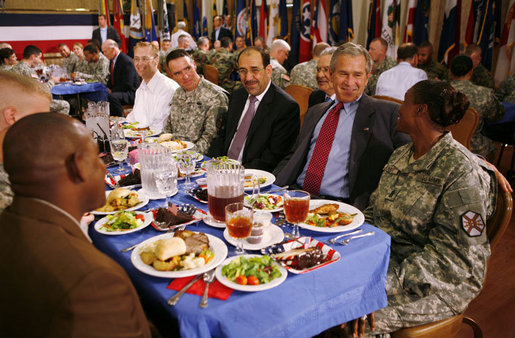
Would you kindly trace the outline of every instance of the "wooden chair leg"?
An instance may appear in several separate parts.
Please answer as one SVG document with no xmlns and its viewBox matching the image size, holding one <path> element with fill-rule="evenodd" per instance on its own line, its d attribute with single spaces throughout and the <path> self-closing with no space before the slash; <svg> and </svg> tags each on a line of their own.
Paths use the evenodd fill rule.
<svg viewBox="0 0 515 338">
<path fill-rule="evenodd" d="M 471 318 L 467 317 L 464 317 L 463 319 L 463 323 L 465 323 L 469 325 L 473 330 L 474 336 L 474 338 L 483 338 L 483 334 L 481 329 L 479 325 L 476 321 Z"/>
</svg>

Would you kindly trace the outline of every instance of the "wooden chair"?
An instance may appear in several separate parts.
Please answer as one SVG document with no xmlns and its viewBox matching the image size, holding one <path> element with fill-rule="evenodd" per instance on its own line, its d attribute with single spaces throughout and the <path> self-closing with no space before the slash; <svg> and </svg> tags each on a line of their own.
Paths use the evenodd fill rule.
<svg viewBox="0 0 515 338">
<path fill-rule="evenodd" d="M 285 91 L 290 95 L 291 95 L 298 104 L 300 109 L 300 127 L 302 127 L 304 117 L 309 105 L 309 97 L 313 90 L 314 89 L 304 86 L 291 84 L 293 85 L 286 86 Z"/>
<path fill-rule="evenodd" d="M 401 104 L 403 103 L 403 101 L 396 98 L 391 97 L 387 96 L 379 95 L 373 95 L 372 97 L 383 100 L 394 102 Z"/>
<path fill-rule="evenodd" d="M 472 327 L 475 338 L 483 338 L 482 331 L 478 324 L 472 319 L 461 314 L 440 321 L 403 329 L 397 331 L 391 334 L 392 338 L 421 338 L 444 337 L 453 337 L 460 331 L 462 323 L 466 323 Z M 499 185 L 497 196 L 496 209 L 494 214 L 487 220 L 487 234 L 490 244 L 491 250 L 493 250 L 506 230 L 510 222 L 513 208 L 513 201 L 511 193 L 502 191 Z"/>
<path fill-rule="evenodd" d="M 469 107 L 465 113 L 462 119 L 457 123 L 448 127 L 445 129 L 451 131 L 453 138 L 464 146 L 470 150 L 471 144 L 471 139 L 477 127 L 479 120 L 479 115 L 477 111 L 473 108 Z"/>
<path fill-rule="evenodd" d="M 218 85 L 218 80 L 219 76 L 218 69 L 212 65 L 207 65 L 207 64 L 203 66 L 203 70 L 204 76 L 206 79 L 214 84 Z"/>
</svg>

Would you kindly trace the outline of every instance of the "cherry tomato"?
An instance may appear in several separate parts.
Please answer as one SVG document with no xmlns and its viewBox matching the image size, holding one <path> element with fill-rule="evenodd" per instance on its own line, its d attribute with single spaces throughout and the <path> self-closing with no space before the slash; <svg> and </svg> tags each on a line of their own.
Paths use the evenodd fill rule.
<svg viewBox="0 0 515 338">
<path fill-rule="evenodd" d="M 136 214 L 135 217 L 137 219 L 139 219 L 143 221 L 145 220 L 144 215 L 140 214 Z"/>
<path fill-rule="evenodd" d="M 255 276 L 252 275 L 247 277 L 247 283 L 250 285 L 259 285 L 260 283 L 259 279 Z"/>
<path fill-rule="evenodd" d="M 240 275 L 236 278 L 235 282 L 242 285 L 247 285 L 247 277 L 243 275 Z"/>
</svg>

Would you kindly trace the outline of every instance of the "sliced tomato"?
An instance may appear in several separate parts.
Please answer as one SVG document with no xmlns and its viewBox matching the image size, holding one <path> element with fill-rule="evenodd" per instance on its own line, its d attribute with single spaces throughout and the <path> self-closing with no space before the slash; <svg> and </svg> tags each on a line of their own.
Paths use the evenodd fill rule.
<svg viewBox="0 0 515 338">
<path fill-rule="evenodd" d="M 252 285 L 259 285 L 260 283 L 259 279 L 255 276 L 251 275 L 247 277 L 247 284 Z"/>
<path fill-rule="evenodd" d="M 136 219 L 140 219 L 140 220 L 144 221 L 145 219 L 144 215 L 140 214 L 136 214 L 135 217 Z"/>
<path fill-rule="evenodd" d="M 237 276 L 235 282 L 241 285 L 247 285 L 247 277 L 243 275 L 239 275 L 238 278 Z"/>
</svg>

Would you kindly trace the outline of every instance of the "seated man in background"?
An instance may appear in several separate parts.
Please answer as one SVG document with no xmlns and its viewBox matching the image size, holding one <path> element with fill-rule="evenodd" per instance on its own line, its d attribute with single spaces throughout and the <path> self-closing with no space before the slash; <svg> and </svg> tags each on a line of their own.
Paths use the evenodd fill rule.
<svg viewBox="0 0 515 338">
<path fill-rule="evenodd" d="M 189 53 L 181 49 L 175 49 L 170 52 L 167 57 L 167 61 L 169 76 L 179 84 L 180 88 L 177 89 L 170 105 L 170 113 L 163 132 L 171 133 L 178 139 L 194 143 L 198 152 L 206 154 L 219 131 L 223 127 L 226 114 L 228 101 L 227 92 L 220 87 L 206 80 L 197 74 L 195 63 Z"/>
<path fill-rule="evenodd" d="M 326 48 L 330 47 L 328 43 L 322 42 L 316 44 L 313 49 L 313 57 L 311 60 L 295 65 L 291 71 L 290 76 L 291 81 L 290 84 L 294 84 L 303 86 L 311 88 L 315 90 L 319 89 L 317 82 L 316 76 L 317 72 L 317 66 L 320 55 Z"/>
<path fill-rule="evenodd" d="M 92 44 L 88 44 L 83 50 L 84 58 L 83 65 L 77 65 L 76 70 L 72 75 L 73 78 L 80 78 L 85 80 L 89 82 L 98 82 L 102 83 L 106 85 L 109 79 L 109 61 L 99 50 L 96 45 Z"/>
<path fill-rule="evenodd" d="M 504 107 L 497 99 L 494 94 L 493 89 L 477 85 L 471 82 L 471 78 L 473 71 L 473 61 L 469 56 L 463 55 L 459 55 L 454 58 L 451 63 L 451 76 L 453 80 L 451 82 L 452 87 L 465 95 L 470 102 L 470 106 L 478 112 L 479 116 L 479 120 L 478 125 L 472 136 L 471 143 L 471 151 L 488 159 L 492 159 L 492 152 L 495 152 L 496 148 L 492 140 L 485 136 L 481 133 L 486 119 L 493 121 L 499 120 L 503 118 L 505 113 Z"/>
<path fill-rule="evenodd" d="M 123 112 L 123 105 L 134 105 L 135 90 L 139 87 L 140 81 L 132 61 L 128 56 L 120 51 L 118 45 L 115 41 L 108 39 L 102 45 L 102 50 L 104 54 L 110 61 L 110 76 L 107 85 L 109 91 L 108 98 L 110 105 L 110 114 L 113 116 L 122 116 Z"/>
<path fill-rule="evenodd" d="M 28 115 L 40 112 L 48 112 L 52 98 L 50 93 L 44 85 L 38 82 L 23 76 L 10 72 L 0 72 L 0 169 L 0 212 L 11 204 L 13 195 L 8 176 L 4 168 L 2 146 L 5 135 L 8 130 L 15 122 Z"/>
<path fill-rule="evenodd" d="M 15 53 L 12 49 L 8 48 L 1 48 L 0 51 L 0 71 L 7 71 L 11 69 L 18 61 Z"/>
<path fill-rule="evenodd" d="M 334 52 L 330 64 L 330 71 L 337 101 L 319 104 L 310 108 L 306 113 L 302 129 L 292 151 L 279 164 L 273 173 L 277 176 L 276 184 L 280 186 L 295 184 L 314 195 L 349 203 L 363 210 L 368 204 L 369 196 L 376 188 L 383 169 L 394 149 L 408 142 L 410 137 L 396 131 L 399 104 L 368 97 L 364 92 L 372 67 L 373 62 L 367 50 L 359 44 L 345 43 Z"/>
<path fill-rule="evenodd" d="M 287 87 L 290 82 L 290 78 L 286 69 L 282 65 L 288 57 L 291 48 L 287 42 L 281 39 L 277 39 L 272 42 L 270 49 L 270 64 L 272 67 L 273 72 L 272 75 L 272 82 L 279 87 L 283 89 Z"/>
<path fill-rule="evenodd" d="M 192 55 L 197 67 L 197 72 L 199 75 L 203 75 L 203 66 L 207 64 L 210 64 L 210 58 L 209 45 L 210 43 L 209 38 L 203 36 L 198 38 L 198 48 Z"/>
<path fill-rule="evenodd" d="M 309 107 L 313 106 L 319 103 L 330 101 L 335 99 L 335 93 L 334 88 L 332 82 L 330 71 L 330 63 L 332 56 L 337 49 L 337 47 L 330 47 L 325 49 L 321 54 L 318 60 L 317 67 L 316 79 L 318 84 L 319 90 L 316 90 L 311 93 L 309 99 Z"/>
<path fill-rule="evenodd" d="M 240 52 L 246 48 L 245 38 L 242 36 L 237 36 L 235 39 L 235 45 L 236 49 L 235 52 Z"/>
<path fill-rule="evenodd" d="M 494 79 L 490 71 L 481 63 L 482 57 L 482 52 L 481 47 L 475 44 L 469 44 L 465 50 L 465 54 L 471 58 L 473 62 L 473 72 L 470 80 L 473 84 L 493 89 L 495 84 Z"/>
<path fill-rule="evenodd" d="M 15 65 L 9 70 L 16 73 L 39 81 L 39 77 L 35 70 L 36 67 L 43 67 L 44 63 L 42 59 L 43 54 L 40 48 L 33 45 L 29 45 L 25 47 L 22 60 Z M 53 99 L 50 106 L 50 111 L 55 112 L 61 113 L 67 115 L 70 111 L 70 104 L 66 101 Z M 54 78 L 50 78 L 44 85 L 50 90 L 55 84 L 59 83 L 59 79 Z"/>
<path fill-rule="evenodd" d="M 22 337 L 45 336 L 150 337 L 150 330 L 137 295 L 125 271 L 111 259 L 96 249 L 87 239 L 79 228 L 79 220 L 84 213 L 101 206 L 105 203 L 104 165 L 98 157 L 98 148 L 87 128 L 77 120 L 59 114 L 43 113 L 25 117 L 13 125 L 6 134 L 3 145 L 5 168 L 9 176 L 14 194 L 13 202 L 0 216 L 0 298 L 4 304 L 9 304 L 9 311 L 4 311 L 0 319 L 2 334 L 11 337 Z"/>
<path fill-rule="evenodd" d="M 299 106 L 293 98 L 273 83 L 271 79 L 273 73 L 269 55 L 257 47 L 248 47 L 238 55 L 238 67 L 243 87 L 233 92 L 229 104 L 226 127 L 223 136 L 224 142 L 221 154 L 240 161 L 245 168 L 272 171 L 283 157 L 288 154 L 292 147 L 298 134 L 300 125 Z"/>
<path fill-rule="evenodd" d="M 241 88 L 241 81 L 236 81 L 231 78 L 231 74 L 237 70 L 237 54 L 233 53 L 232 46 L 232 40 L 228 37 L 223 37 L 221 40 L 221 46 L 220 50 L 213 55 L 210 60 L 214 67 L 218 68 L 218 81 L 219 85 L 230 93 L 234 90 Z"/>
<path fill-rule="evenodd" d="M 75 69 L 77 63 L 79 62 L 79 58 L 71 51 L 70 50 L 67 44 L 63 43 L 60 43 L 58 47 L 60 53 L 62 57 L 62 66 L 66 69 L 68 73 L 73 73 Z"/>
<path fill-rule="evenodd" d="M 153 45 L 147 42 L 139 42 L 134 48 L 134 63 L 138 74 L 142 79 L 141 85 L 136 91 L 134 107 L 132 111 L 127 117 L 127 122 L 138 122 L 138 128 L 142 128 L 149 127 L 154 133 L 161 133 L 167 121 L 170 109 L 170 103 L 174 94 L 179 85 L 174 81 L 158 71 L 158 49 Z"/>
<path fill-rule="evenodd" d="M 515 103 L 515 73 L 510 74 L 512 75 L 507 76 L 500 86 L 495 92 L 497 99 L 501 102 Z"/>
<path fill-rule="evenodd" d="M 428 79 L 433 80 L 443 81 L 450 82 L 449 72 L 446 66 L 440 63 L 433 60 L 433 47 L 429 40 L 421 43 L 418 47 L 418 67 L 426 72 Z"/>
<path fill-rule="evenodd" d="M 369 79 L 365 91 L 366 94 L 371 95 L 375 95 L 377 81 L 380 75 L 385 71 L 395 66 L 397 62 L 386 55 L 388 44 L 383 38 L 379 37 L 373 39 L 370 44 L 368 50 L 371 57 L 373 61 L 373 65 L 370 78 Z"/>
<path fill-rule="evenodd" d="M 397 51 L 397 58 L 398 64 L 394 67 L 383 72 L 379 77 L 377 82 L 375 95 L 389 96 L 397 99 L 403 101 L 406 91 L 419 81 L 427 80 L 426 72 L 420 69 L 416 68 L 418 62 L 417 47 L 412 43 L 407 43 L 400 46 Z"/>
</svg>

